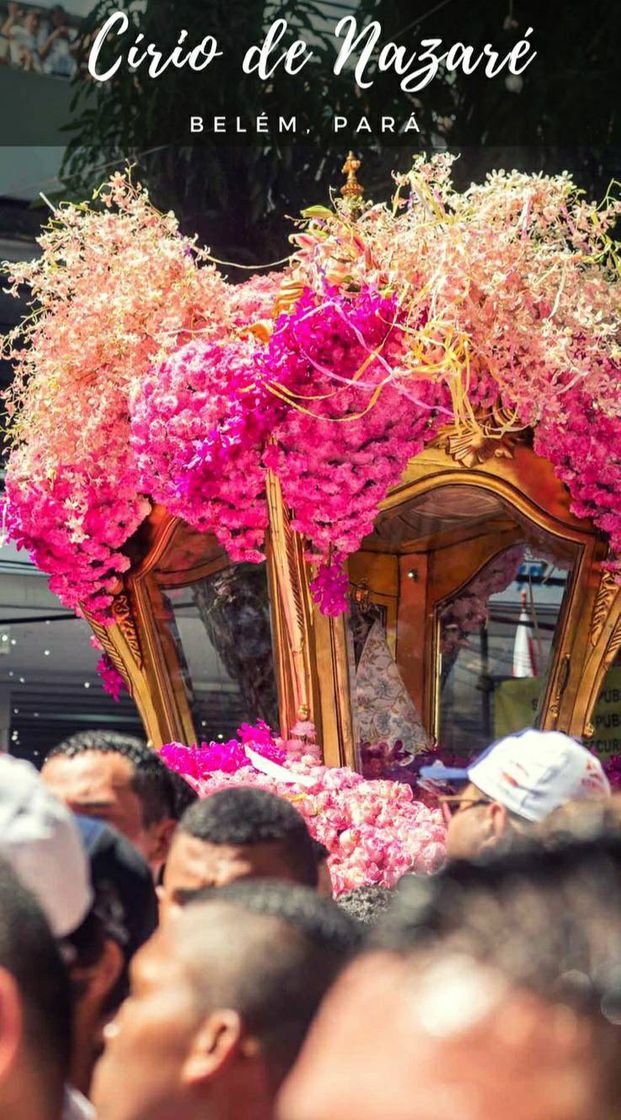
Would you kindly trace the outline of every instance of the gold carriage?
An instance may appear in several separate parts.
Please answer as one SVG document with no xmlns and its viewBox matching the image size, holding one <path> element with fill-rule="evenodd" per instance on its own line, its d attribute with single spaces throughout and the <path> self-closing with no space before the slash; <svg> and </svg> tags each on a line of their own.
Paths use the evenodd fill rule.
<svg viewBox="0 0 621 1120">
<path fill-rule="evenodd" d="M 498 735 L 530 725 L 563 730 L 612 751 L 621 750 L 621 670 L 615 665 L 621 645 L 621 589 L 604 566 L 608 544 L 602 532 L 571 514 L 568 492 L 548 461 L 532 451 L 532 432 L 489 438 L 483 424 L 447 426 L 427 449 L 410 461 L 400 481 L 386 496 L 372 532 L 349 559 L 350 611 L 337 618 L 321 615 L 310 596 L 310 570 L 275 477 L 268 480 L 269 527 L 266 563 L 234 565 L 213 536 L 198 533 L 157 506 L 130 543 L 131 564 L 113 601 L 114 625 L 107 629 L 92 621 L 94 631 L 127 683 L 153 745 L 172 740 L 193 743 L 221 726 L 220 739 L 242 719 L 263 719 L 287 735 L 300 719 L 313 721 L 325 763 L 373 770 L 379 744 L 397 774 L 416 750 L 436 742 L 458 753 L 479 748 Z M 344 194 L 359 191 L 351 163 Z"/>
<path fill-rule="evenodd" d="M 597 733 L 611 749 L 619 735 L 617 670 L 614 665 L 621 643 L 621 589 L 601 566 L 606 557 L 607 541 L 587 522 L 571 515 L 567 491 L 547 461 L 534 454 L 527 441 L 486 444 L 478 434 L 445 430 L 433 446 L 411 460 L 401 480 L 384 501 L 373 532 L 349 561 L 352 608 L 348 617 L 329 618 L 321 615 L 311 600 L 303 543 L 291 528 L 277 481 L 270 481 L 270 528 L 265 565 L 233 565 L 214 537 L 195 532 L 157 507 L 132 542 L 132 563 L 114 600 L 115 625 L 107 629 L 93 623 L 95 632 L 126 681 L 154 746 L 170 740 L 193 742 L 200 738 L 207 709 L 200 703 L 202 659 L 216 651 L 229 670 L 225 688 L 241 687 L 247 717 L 276 721 L 285 733 L 301 718 L 313 721 L 326 764 L 360 766 L 360 736 L 356 726 L 356 668 L 354 619 L 382 619 L 387 645 L 428 738 L 461 750 L 501 731 L 532 723 L 591 738 L 596 730 L 594 712 L 603 693 Z M 522 586 L 518 612 L 504 589 L 490 595 L 483 623 L 451 643 L 452 605 L 464 600 L 483 573 L 507 555 L 514 570 L 510 585 Z M 521 626 L 538 655 L 538 671 L 513 675 Z"/>
</svg>

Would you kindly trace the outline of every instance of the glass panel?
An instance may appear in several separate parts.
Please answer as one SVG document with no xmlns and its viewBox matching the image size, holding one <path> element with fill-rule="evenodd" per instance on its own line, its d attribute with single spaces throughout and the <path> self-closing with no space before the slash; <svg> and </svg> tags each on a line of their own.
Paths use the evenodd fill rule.
<svg viewBox="0 0 621 1120">
<path fill-rule="evenodd" d="M 481 750 L 493 740 L 537 722 L 539 705 L 550 665 L 554 639 L 570 574 L 567 559 L 562 554 L 555 558 L 555 540 L 539 538 L 538 542 L 518 544 L 502 552 L 484 567 L 461 592 L 440 610 L 440 675 L 439 738 L 443 749 L 460 753 Z"/>
<path fill-rule="evenodd" d="M 599 754 L 607 756 L 621 755 L 621 655 L 618 655 L 616 660 L 608 670 L 591 720 L 594 730 L 593 738 L 589 741 L 589 746 L 596 750 Z"/>
<path fill-rule="evenodd" d="M 430 731 L 438 727 L 438 743 L 445 753 L 469 754 L 481 750 L 496 737 L 537 722 L 540 699 L 545 689 L 556 633 L 579 547 L 540 530 L 501 496 L 475 485 L 453 485 L 437 488 L 382 512 L 349 567 L 353 595 L 349 623 L 349 646 L 354 726 L 360 765 L 366 775 L 416 780 L 419 753 L 436 745 Z"/>
<path fill-rule="evenodd" d="M 241 723 L 263 720 L 273 728 L 279 726 L 266 565 L 239 564 L 226 567 L 189 585 L 163 589 L 169 632 L 176 644 L 184 685 L 193 717 L 195 732 L 200 740 L 225 740 L 234 736 Z"/>
</svg>

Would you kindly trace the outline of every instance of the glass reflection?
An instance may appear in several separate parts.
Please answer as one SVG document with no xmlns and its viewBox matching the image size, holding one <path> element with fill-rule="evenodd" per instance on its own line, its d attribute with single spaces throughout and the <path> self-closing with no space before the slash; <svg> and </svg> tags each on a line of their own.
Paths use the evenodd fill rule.
<svg viewBox="0 0 621 1120">
<path fill-rule="evenodd" d="M 479 751 L 494 739 L 537 723 L 540 700 L 547 680 L 555 635 L 570 574 L 568 561 L 561 555 L 555 558 L 554 542 L 550 540 L 546 549 L 544 542 L 518 544 L 494 557 L 471 581 L 464 590 L 443 606 L 439 613 L 441 666 L 440 673 L 439 738 L 444 750 L 459 752 Z"/>
<path fill-rule="evenodd" d="M 202 740 L 227 739 L 234 736 L 241 723 L 263 720 L 273 727 L 278 727 L 278 714 L 266 565 L 239 564 L 226 567 L 187 586 L 164 588 L 168 619 L 168 629 L 176 644 L 180 667 L 197 737 Z"/>
</svg>

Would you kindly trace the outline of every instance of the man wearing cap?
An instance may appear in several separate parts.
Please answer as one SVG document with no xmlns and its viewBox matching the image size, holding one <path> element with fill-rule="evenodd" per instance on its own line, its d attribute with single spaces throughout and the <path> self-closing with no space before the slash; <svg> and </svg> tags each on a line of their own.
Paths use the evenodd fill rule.
<svg viewBox="0 0 621 1120">
<path fill-rule="evenodd" d="M 447 828 L 447 852 L 449 859 L 472 859 L 542 822 L 552 812 L 568 802 L 610 797 L 610 787 L 599 760 L 575 740 L 561 732 L 536 730 L 531 728 L 497 741 L 475 760 L 463 768 L 448 768 L 438 763 L 421 769 L 421 782 L 436 790 Z"/>
<path fill-rule="evenodd" d="M 68 1090 L 64 1117 L 76 1120 L 92 1116 L 89 1104 L 74 1088 L 87 1092 L 103 1020 L 116 1010 L 127 989 L 127 972 L 130 958 L 154 930 L 157 920 L 156 897 L 148 865 L 125 838 L 101 822 L 76 817 L 48 789 L 30 763 L 0 754 L 0 855 L 11 867 L 23 885 L 35 895 L 68 966 L 74 994 L 73 1016 L 74 1038 L 70 1075 L 73 1089 Z"/>
</svg>

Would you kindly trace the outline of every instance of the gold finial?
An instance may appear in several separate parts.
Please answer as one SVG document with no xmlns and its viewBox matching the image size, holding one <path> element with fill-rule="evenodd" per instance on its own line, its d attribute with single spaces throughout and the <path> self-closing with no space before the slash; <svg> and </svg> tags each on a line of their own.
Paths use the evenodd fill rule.
<svg viewBox="0 0 621 1120">
<path fill-rule="evenodd" d="M 361 165 L 361 161 L 355 157 L 353 151 L 350 151 L 342 168 L 342 172 L 346 177 L 346 181 L 340 190 L 341 195 L 346 199 L 353 201 L 361 199 L 364 193 L 364 189 L 357 179 L 357 172 Z"/>
</svg>

